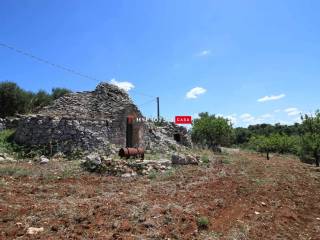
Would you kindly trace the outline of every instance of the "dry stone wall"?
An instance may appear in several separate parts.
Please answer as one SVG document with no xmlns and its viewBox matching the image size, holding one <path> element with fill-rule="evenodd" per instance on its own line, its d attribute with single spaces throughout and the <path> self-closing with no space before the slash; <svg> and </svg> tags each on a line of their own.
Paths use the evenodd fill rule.
<svg viewBox="0 0 320 240">
<path fill-rule="evenodd" d="M 126 142 L 126 120 L 128 115 L 133 115 L 137 117 L 143 117 L 139 110 L 133 103 L 127 93 L 115 86 L 105 83 L 100 83 L 94 91 L 90 92 L 70 93 L 58 99 L 51 105 L 44 108 L 35 115 L 30 115 L 22 117 L 15 135 L 15 141 L 18 143 L 31 146 L 47 146 L 54 151 L 59 151 L 69 153 L 79 150 L 84 151 L 102 151 L 109 154 L 113 149 L 113 145 L 121 146 L 125 146 Z"/>
</svg>

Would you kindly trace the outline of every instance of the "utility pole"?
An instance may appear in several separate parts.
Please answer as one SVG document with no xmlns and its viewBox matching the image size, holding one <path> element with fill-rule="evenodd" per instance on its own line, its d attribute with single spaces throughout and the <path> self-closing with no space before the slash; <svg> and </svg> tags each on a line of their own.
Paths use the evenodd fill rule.
<svg viewBox="0 0 320 240">
<path fill-rule="evenodd" d="M 157 99 L 157 117 L 159 123 L 160 121 L 160 110 L 159 101 L 159 97 L 155 98 Z"/>
</svg>

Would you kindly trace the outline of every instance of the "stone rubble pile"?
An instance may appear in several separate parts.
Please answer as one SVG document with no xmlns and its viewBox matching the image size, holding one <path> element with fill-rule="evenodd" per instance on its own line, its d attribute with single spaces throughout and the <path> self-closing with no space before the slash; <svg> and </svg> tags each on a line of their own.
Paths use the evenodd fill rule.
<svg viewBox="0 0 320 240">
<path fill-rule="evenodd" d="M 16 160 L 8 155 L 9 154 L 4 153 L 0 153 L 0 164 L 3 163 L 13 163 L 18 161 Z"/>
<path fill-rule="evenodd" d="M 126 160 L 118 159 L 113 159 L 108 157 L 100 156 L 95 153 L 88 155 L 82 163 L 82 167 L 86 170 L 91 172 L 104 173 L 109 175 L 125 177 L 133 177 L 139 175 L 148 175 L 153 172 L 164 172 L 172 168 L 173 165 L 185 165 L 190 164 L 194 165 L 200 163 L 200 158 L 195 156 L 187 155 L 186 156 L 180 155 L 173 155 L 171 160 L 161 159 L 163 160 L 152 160 L 130 159 Z"/>
<path fill-rule="evenodd" d="M 146 122 L 145 125 L 146 130 L 144 135 L 145 149 L 154 152 L 164 153 L 168 153 L 172 151 L 178 151 L 178 150 L 182 151 L 188 148 L 192 147 L 191 137 L 186 128 L 177 125 L 172 122 L 165 122 L 161 124 L 164 126 L 158 126 L 153 122 Z M 174 138 L 175 134 L 179 135 L 180 143 Z"/>
<path fill-rule="evenodd" d="M 5 118 L 0 118 L 0 131 L 7 129 L 13 129 L 17 128 L 18 124 L 19 124 L 20 118 L 18 117 L 9 117 Z"/>
</svg>

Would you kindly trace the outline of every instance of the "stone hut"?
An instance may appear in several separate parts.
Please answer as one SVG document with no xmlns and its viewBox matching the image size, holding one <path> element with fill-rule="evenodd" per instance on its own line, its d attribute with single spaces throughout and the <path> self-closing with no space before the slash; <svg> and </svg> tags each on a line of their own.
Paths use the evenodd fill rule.
<svg viewBox="0 0 320 240">
<path fill-rule="evenodd" d="M 42 109 L 37 114 L 24 116 L 20 120 L 15 135 L 15 141 L 20 144 L 31 146 L 44 146 L 53 153 L 57 152 L 70 153 L 78 151 L 85 151 L 90 152 L 95 151 L 102 152 L 106 154 L 113 153 L 120 147 L 142 147 L 148 150 L 152 150 L 164 152 L 181 147 L 191 147 L 191 140 L 185 128 L 178 126 L 173 123 L 166 123 L 161 127 L 157 127 L 153 122 L 139 121 L 139 119 L 143 119 L 143 115 L 124 90 L 119 89 L 118 87 L 107 83 L 100 83 L 94 91 L 80 92 L 67 94 L 53 102 L 53 104 Z"/>
<path fill-rule="evenodd" d="M 113 85 L 106 83 L 100 83 L 93 92 L 81 92 L 68 94 L 56 100 L 53 104 L 42 109 L 35 115 L 31 115 L 25 116 L 21 119 L 15 135 L 15 141 L 21 144 L 33 146 L 37 145 L 41 146 L 46 145 L 54 152 L 58 151 L 68 153 L 78 150 L 92 151 L 97 150 L 104 152 L 109 152 L 112 145 L 124 147 L 128 146 L 133 147 L 143 146 L 143 130 L 142 123 L 131 120 L 143 117 L 137 106 L 132 101 L 126 92 Z"/>
</svg>

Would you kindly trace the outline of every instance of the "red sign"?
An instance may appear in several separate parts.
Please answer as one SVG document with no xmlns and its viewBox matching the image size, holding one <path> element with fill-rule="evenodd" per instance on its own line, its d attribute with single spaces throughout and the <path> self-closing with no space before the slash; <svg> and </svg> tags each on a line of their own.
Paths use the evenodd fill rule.
<svg viewBox="0 0 320 240">
<path fill-rule="evenodd" d="M 178 124 L 192 124 L 192 117 L 190 116 L 175 116 L 175 123 Z"/>
</svg>

